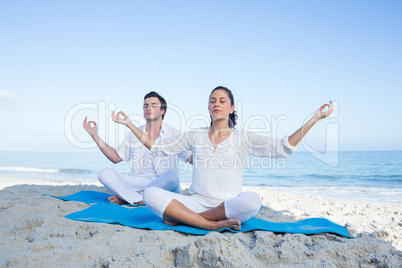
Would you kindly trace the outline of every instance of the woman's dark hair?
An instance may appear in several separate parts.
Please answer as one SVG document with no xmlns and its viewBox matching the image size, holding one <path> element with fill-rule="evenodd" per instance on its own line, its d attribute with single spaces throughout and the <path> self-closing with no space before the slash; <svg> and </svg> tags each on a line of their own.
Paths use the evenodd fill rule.
<svg viewBox="0 0 402 268">
<path fill-rule="evenodd" d="M 219 90 L 224 90 L 228 95 L 232 106 L 233 104 L 234 106 L 234 98 L 232 92 L 228 88 L 221 86 L 219 86 L 215 88 L 211 91 L 210 97 L 214 91 Z M 236 111 L 233 111 L 233 113 L 229 114 L 228 124 L 230 128 L 235 128 L 236 122 L 238 115 L 237 117 Z M 212 123 L 211 121 L 211 125 L 212 127 Z M 212 117 L 211 118 L 212 120 Z"/>
<path fill-rule="evenodd" d="M 152 91 L 150 92 L 144 96 L 144 102 L 147 98 L 156 97 L 160 100 L 161 106 L 161 110 L 164 109 L 165 111 L 165 112 L 162 116 L 162 120 L 163 120 L 165 115 L 166 115 L 167 108 L 167 104 L 165 99 L 160 95 L 156 92 Z"/>
</svg>

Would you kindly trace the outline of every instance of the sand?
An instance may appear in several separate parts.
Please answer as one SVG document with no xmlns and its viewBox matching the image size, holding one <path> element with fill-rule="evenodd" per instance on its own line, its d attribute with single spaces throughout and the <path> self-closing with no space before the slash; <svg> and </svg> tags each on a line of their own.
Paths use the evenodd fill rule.
<svg viewBox="0 0 402 268">
<path fill-rule="evenodd" d="M 255 231 L 246 233 L 214 232 L 204 236 L 187 235 L 173 231 L 151 231 L 110 224 L 79 222 L 66 219 L 65 215 L 87 208 L 89 205 L 78 202 L 67 202 L 41 195 L 46 194 L 60 196 L 67 195 L 83 190 L 107 191 L 98 185 L 66 185 L 62 182 L 47 182 L 38 180 L 31 184 L 25 184 L 33 181 L 19 178 L 0 178 L 0 231 L 0 267 L 402 267 L 402 204 L 383 203 L 352 201 L 313 196 L 299 195 L 277 192 L 265 187 L 244 187 L 244 189 L 258 192 L 263 197 L 263 208 L 257 217 L 275 222 L 294 221 L 311 217 L 323 217 L 345 226 L 355 238 L 349 239 L 330 234 L 311 235 L 293 234 L 276 234 L 265 231 Z"/>
</svg>

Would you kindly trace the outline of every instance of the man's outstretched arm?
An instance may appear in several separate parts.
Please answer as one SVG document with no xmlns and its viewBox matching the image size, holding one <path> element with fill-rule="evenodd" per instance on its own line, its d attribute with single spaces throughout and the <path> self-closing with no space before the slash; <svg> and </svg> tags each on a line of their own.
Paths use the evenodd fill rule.
<svg viewBox="0 0 402 268">
<path fill-rule="evenodd" d="M 134 125 L 132 124 L 130 119 L 129 118 L 125 113 L 121 111 L 119 112 L 115 115 L 114 110 L 112 113 L 112 120 L 117 123 L 122 124 L 128 127 L 134 134 L 138 139 L 146 148 L 151 149 L 152 145 L 156 142 L 154 139 L 150 137 Z M 122 116 L 124 117 L 122 119 L 121 115 Z"/>
</svg>

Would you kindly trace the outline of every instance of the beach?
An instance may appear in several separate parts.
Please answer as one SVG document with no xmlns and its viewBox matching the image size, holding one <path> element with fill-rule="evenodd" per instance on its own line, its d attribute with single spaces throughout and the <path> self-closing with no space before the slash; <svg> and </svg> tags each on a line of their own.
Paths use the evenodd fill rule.
<svg viewBox="0 0 402 268">
<path fill-rule="evenodd" d="M 72 201 L 68 202 L 42 195 L 66 196 L 83 190 L 108 191 L 98 184 L 75 184 L 70 182 L 56 181 L 51 182 L 39 179 L 1 176 L 0 181 L 0 204 L 1 228 L 0 267 L 402 267 L 402 204 L 338 199 L 319 196 L 301 195 L 272 190 L 268 187 L 246 186 L 243 191 L 256 191 L 263 199 L 263 208 L 256 217 L 275 222 L 290 222 L 315 217 L 325 218 L 346 227 L 353 238 L 346 238 L 331 234 L 308 235 L 298 234 L 277 234 L 266 231 L 255 231 L 243 233 L 212 232 L 204 236 L 189 235 L 173 231 L 154 231 L 109 224 L 72 221 L 63 216 L 90 207 L 86 204 Z M 187 184 L 182 184 L 184 193 L 188 193 Z"/>
</svg>

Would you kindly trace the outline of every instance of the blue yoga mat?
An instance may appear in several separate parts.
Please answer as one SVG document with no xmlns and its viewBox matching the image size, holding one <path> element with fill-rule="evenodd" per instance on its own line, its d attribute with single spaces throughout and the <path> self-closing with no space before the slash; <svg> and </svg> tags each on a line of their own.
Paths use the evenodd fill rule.
<svg viewBox="0 0 402 268">
<path fill-rule="evenodd" d="M 59 196 L 48 195 L 44 194 L 44 196 L 47 196 L 57 198 L 66 201 L 74 201 L 83 202 L 87 204 L 110 204 L 110 201 L 107 199 L 113 194 L 103 193 L 105 192 L 91 191 L 81 191 L 71 195 L 58 197 Z M 128 206 L 132 206 L 136 207 L 142 205 L 131 205 L 127 204 Z"/>
<path fill-rule="evenodd" d="M 70 214 L 64 217 L 73 220 L 91 222 L 107 223 L 112 224 L 120 224 L 126 226 L 143 229 L 162 230 L 173 230 L 184 233 L 199 235 L 204 235 L 212 231 L 183 225 L 177 226 L 171 226 L 164 223 L 162 219 L 157 216 L 145 207 L 133 208 L 125 207 L 110 203 L 108 204 L 96 204 L 84 210 Z M 264 230 L 279 233 L 291 233 L 310 234 L 331 233 L 350 238 L 348 231 L 343 227 L 326 219 L 320 218 L 312 218 L 296 222 L 288 223 L 281 223 L 271 222 L 260 219 L 253 218 L 248 221 L 243 223 L 240 231 L 235 231 L 228 228 L 223 228 L 218 231 L 245 232 L 256 230 Z"/>
</svg>

